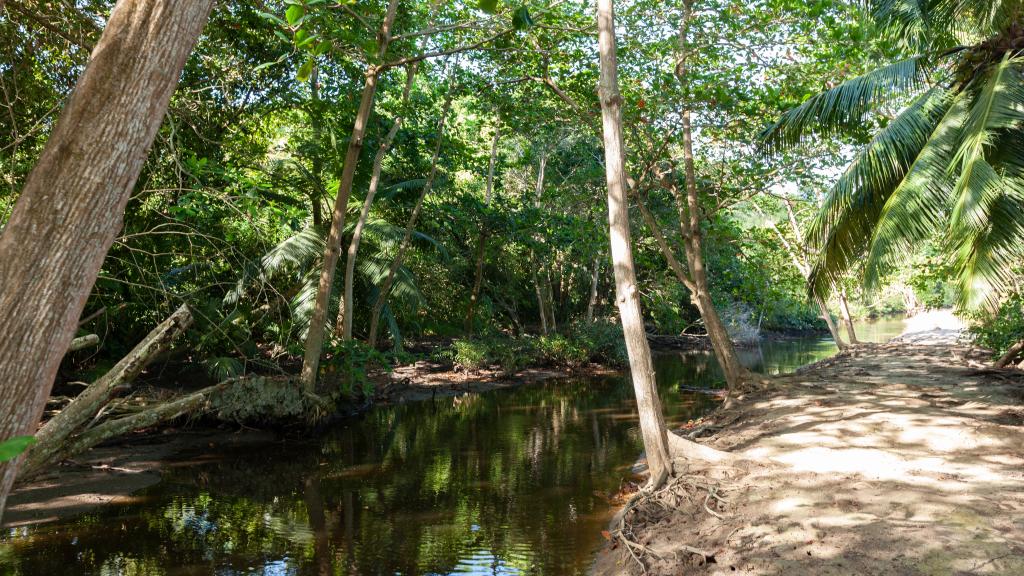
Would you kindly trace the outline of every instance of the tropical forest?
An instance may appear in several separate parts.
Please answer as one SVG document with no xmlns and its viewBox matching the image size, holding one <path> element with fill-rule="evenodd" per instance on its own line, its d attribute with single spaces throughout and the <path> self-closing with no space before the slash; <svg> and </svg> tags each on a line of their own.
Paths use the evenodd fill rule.
<svg viewBox="0 0 1024 576">
<path fill-rule="evenodd" d="M 1024 575 L 1024 0 L 0 0 L 0 576 L 348 576 L 1007 575 Z"/>
</svg>

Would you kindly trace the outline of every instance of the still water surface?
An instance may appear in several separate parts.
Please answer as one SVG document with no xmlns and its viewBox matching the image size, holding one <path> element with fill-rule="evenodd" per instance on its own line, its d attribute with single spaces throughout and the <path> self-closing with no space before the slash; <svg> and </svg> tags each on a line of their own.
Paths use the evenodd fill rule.
<svg viewBox="0 0 1024 576">
<path fill-rule="evenodd" d="M 379 408 L 312 441 L 200 455 L 200 464 L 166 470 L 163 482 L 140 493 L 136 503 L 107 507 L 64 522 L 6 531 L 0 539 L 0 574 L 165 576 L 198 575 L 240 576 L 392 574 L 573 575 L 585 573 L 602 541 L 600 533 L 613 512 L 604 495 L 620 487 L 641 449 L 631 387 L 623 377 L 566 380 L 496 392 Z M 679 389 L 718 387 L 721 379 L 717 365 L 706 354 L 662 354 L 655 357 L 658 380 L 669 425 L 680 425 L 714 407 L 713 397 Z M 806 338 L 766 342 L 758 349 L 742 350 L 742 360 L 751 369 L 770 374 L 784 373 L 835 353 L 831 339 Z M 860 326 L 861 340 L 882 341 L 901 332 L 901 320 Z"/>
</svg>

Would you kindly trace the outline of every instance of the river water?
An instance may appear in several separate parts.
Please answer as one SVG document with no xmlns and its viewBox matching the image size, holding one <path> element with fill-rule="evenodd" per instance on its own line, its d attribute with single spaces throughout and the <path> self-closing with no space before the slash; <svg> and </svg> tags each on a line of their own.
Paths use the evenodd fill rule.
<svg viewBox="0 0 1024 576">
<path fill-rule="evenodd" d="M 619 487 L 642 449 L 631 388 L 624 376 L 557 381 L 483 394 L 379 408 L 314 440 L 198 455 L 191 465 L 167 469 L 162 482 L 139 493 L 131 504 L 108 506 L 66 521 L 6 530 L 0 541 L 0 574 L 165 576 L 198 575 L 240 576 L 393 574 L 572 575 L 585 573 L 602 542 L 601 532 L 614 512 L 606 497 Z M 719 387 L 719 368 L 707 354 L 660 354 L 655 358 L 659 387 L 670 425 L 681 425 L 714 407 L 713 397 L 680 389 Z M 765 342 L 760 348 L 742 351 L 742 361 L 751 369 L 768 374 L 784 373 L 835 353 L 831 339 L 803 338 Z M 859 325 L 861 340 L 882 341 L 900 333 L 904 324 L 898 320 Z"/>
</svg>

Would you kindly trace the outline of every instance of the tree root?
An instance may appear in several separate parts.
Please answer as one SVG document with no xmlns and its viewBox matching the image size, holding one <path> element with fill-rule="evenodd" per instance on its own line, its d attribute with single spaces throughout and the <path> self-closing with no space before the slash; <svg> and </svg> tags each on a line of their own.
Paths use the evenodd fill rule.
<svg viewBox="0 0 1024 576">
<path fill-rule="evenodd" d="M 702 508 L 707 513 L 723 521 L 727 517 L 712 508 L 712 502 L 726 504 L 730 501 L 721 494 L 722 488 L 718 483 L 704 476 L 683 474 L 670 477 L 659 486 L 654 487 L 650 484 L 635 494 L 626 504 L 613 521 L 609 534 L 612 541 L 621 543 L 642 574 L 646 574 L 649 570 L 645 558 L 662 559 L 665 555 L 641 543 L 635 531 L 637 526 L 630 522 L 630 515 L 640 509 L 672 511 L 678 509 L 681 501 L 687 502 L 690 506 Z M 697 557 L 703 565 L 714 559 L 714 553 L 683 543 L 673 543 L 674 550 L 671 555 L 676 558 L 680 552 Z M 703 499 L 698 495 L 703 492 Z"/>
</svg>

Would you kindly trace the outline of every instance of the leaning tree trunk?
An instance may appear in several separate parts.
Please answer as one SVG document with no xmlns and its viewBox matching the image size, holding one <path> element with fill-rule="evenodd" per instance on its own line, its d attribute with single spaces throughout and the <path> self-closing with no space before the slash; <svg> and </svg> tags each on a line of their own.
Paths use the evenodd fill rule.
<svg viewBox="0 0 1024 576">
<path fill-rule="evenodd" d="M 417 67 L 416 62 L 407 68 L 407 77 L 399 113 L 392 127 L 381 143 L 374 160 L 373 169 L 367 193 L 347 251 L 343 296 L 336 325 L 336 333 L 341 333 L 344 341 L 352 339 L 352 318 L 354 314 L 354 274 L 357 255 L 362 236 L 380 181 L 383 161 L 390 149 L 394 139 L 400 129 L 403 122 L 403 114 L 408 102 Z"/>
<path fill-rule="evenodd" d="M 377 298 L 371 311 L 368 339 L 368 343 L 371 347 L 375 347 L 377 341 L 380 315 L 395 281 L 397 274 L 403 263 L 405 254 L 411 241 L 413 232 L 425 199 L 429 195 L 436 175 L 438 161 L 443 141 L 444 131 L 453 96 L 453 92 L 447 98 L 443 107 L 437 130 L 437 137 L 430 170 L 427 179 L 407 222 L 404 234 L 385 280 L 378 290 Z"/>
<path fill-rule="evenodd" d="M 300 380 L 305 390 L 311 393 L 315 390 L 327 319 L 327 312 L 335 273 L 340 255 L 342 238 L 347 207 L 356 169 L 363 145 L 367 125 L 373 110 L 380 70 L 376 65 L 371 65 L 367 71 L 361 99 L 346 154 L 332 214 L 331 225 L 326 244 L 315 302 L 306 338 L 303 364 L 300 376 Z M 391 39 L 391 28 L 396 15 L 398 0 L 390 0 L 385 18 L 378 33 L 378 59 L 382 58 L 386 52 Z"/>
<path fill-rule="evenodd" d="M 842 320 L 851 344 L 858 344 L 859 342 L 857 337 L 849 308 L 845 289 L 841 289 L 838 293 L 839 306 Z"/>
<path fill-rule="evenodd" d="M 36 432 L 36 442 L 26 450 L 19 477 L 28 477 L 37 473 L 60 453 L 67 438 L 92 420 L 110 400 L 117 389 L 133 381 L 156 356 L 169 349 L 174 340 L 185 332 L 194 319 L 187 305 L 182 305 L 172 315 L 162 322 L 112 368 L 82 391 L 66 406 Z"/>
<path fill-rule="evenodd" d="M 0 349 L 0 439 L 34 433 L 61 360 L 69 346 L 85 304 L 105 256 L 121 226 L 125 208 L 187 58 L 208 17 L 213 0 L 120 0 L 111 12 L 108 24 L 26 184 L 0 237 L 0 325 L 4 326 Z M 18 460 L 0 464 L 0 514 L 16 474 Z"/>
<path fill-rule="evenodd" d="M 660 486 L 673 471 L 668 442 L 668 436 L 656 385 L 653 363 L 643 324 L 632 253 L 626 189 L 621 111 L 623 101 L 618 89 L 613 0 L 597 0 L 600 61 L 599 97 L 601 102 L 606 174 L 608 190 L 609 226 L 612 260 L 615 274 L 617 303 L 620 314 L 640 418 L 640 425 L 650 472 L 651 486 Z"/>
<path fill-rule="evenodd" d="M 464 329 L 468 335 L 472 335 L 475 309 L 482 283 L 484 259 L 489 232 L 485 222 L 482 226 L 478 241 L 478 246 L 475 264 L 475 271 L 474 282 L 466 315 Z M 492 142 L 488 174 L 486 182 L 485 197 L 485 205 L 490 208 L 492 200 L 495 167 L 500 131 L 500 124 L 495 127 L 495 131 Z"/>
</svg>

